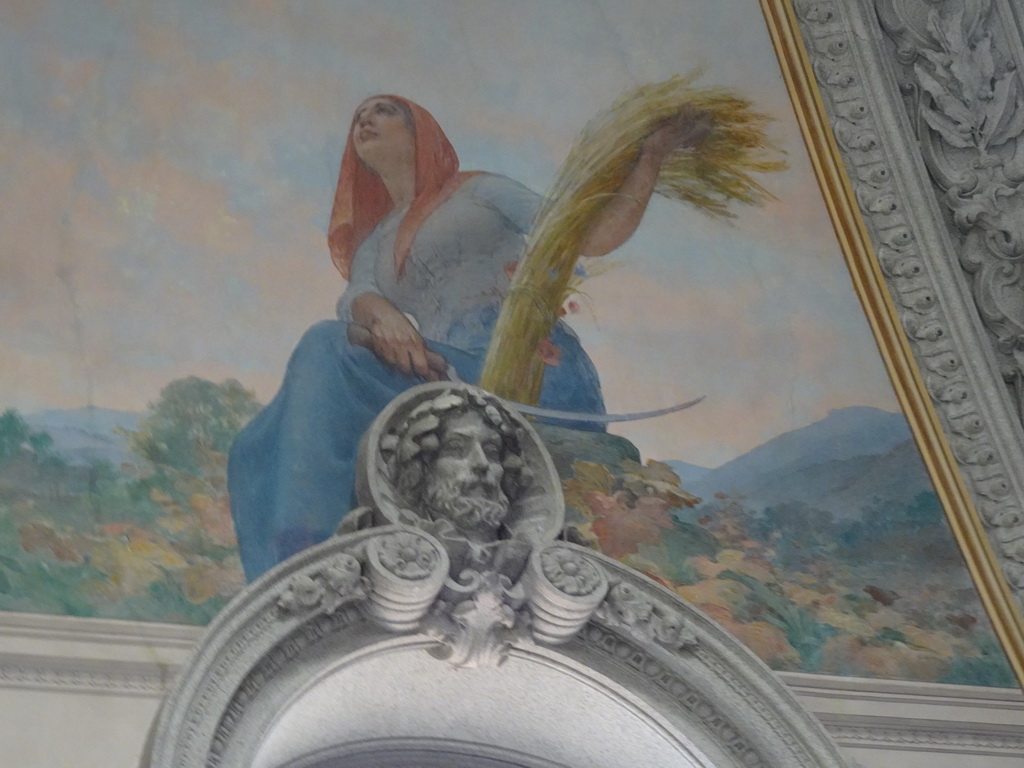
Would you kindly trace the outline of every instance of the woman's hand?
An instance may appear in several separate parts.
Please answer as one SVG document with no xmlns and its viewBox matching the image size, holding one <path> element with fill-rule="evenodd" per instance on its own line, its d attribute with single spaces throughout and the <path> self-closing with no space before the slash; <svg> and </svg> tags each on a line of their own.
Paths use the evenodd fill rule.
<svg viewBox="0 0 1024 768">
<path fill-rule="evenodd" d="M 715 125 L 713 116 L 707 111 L 685 105 L 677 114 L 661 123 L 643 142 L 635 164 L 615 196 L 605 205 L 581 243 L 581 255 L 585 257 L 603 256 L 622 245 L 633 234 L 640 222 L 655 188 L 662 165 L 672 152 L 681 149 L 695 148 L 705 140 Z"/>
<path fill-rule="evenodd" d="M 714 118 L 709 112 L 686 105 L 676 115 L 664 121 L 645 139 L 640 153 L 655 160 L 660 165 L 668 155 L 677 150 L 697 147 L 707 138 L 714 126 Z"/>
<path fill-rule="evenodd" d="M 390 302 L 377 294 L 364 294 L 354 300 L 352 309 L 354 320 L 369 331 L 368 348 L 384 363 L 406 376 L 416 376 L 429 381 L 439 381 L 442 374 L 428 363 L 428 356 L 433 354 L 427 348 L 423 339 L 407 317 Z"/>
</svg>

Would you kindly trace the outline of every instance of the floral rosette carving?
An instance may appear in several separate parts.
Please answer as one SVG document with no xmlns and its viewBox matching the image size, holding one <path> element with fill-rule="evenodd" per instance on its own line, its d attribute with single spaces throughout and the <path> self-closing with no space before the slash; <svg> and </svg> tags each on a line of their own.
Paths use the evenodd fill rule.
<svg viewBox="0 0 1024 768">
<path fill-rule="evenodd" d="M 595 566 L 581 553 L 564 547 L 549 547 L 540 554 L 540 564 L 542 572 L 550 583 L 566 594 L 579 597 L 590 594 L 599 588 L 602 582 L 601 575 Z"/>
<path fill-rule="evenodd" d="M 419 534 L 410 532 L 400 532 L 389 535 L 378 540 L 379 562 L 391 573 L 401 578 L 414 580 L 427 578 L 433 573 L 439 562 L 440 554 L 437 547 Z"/>
<path fill-rule="evenodd" d="M 331 612 L 348 599 L 365 597 L 367 593 L 365 581 L 362 576 L 360 562 L 351 554 L 342 554 L 318 570 L 311 573 L 298 575 L 293 578 L 277 601 L 278 610 L 284 615 L 290 615 L 318 609 Z"/>
</svg>

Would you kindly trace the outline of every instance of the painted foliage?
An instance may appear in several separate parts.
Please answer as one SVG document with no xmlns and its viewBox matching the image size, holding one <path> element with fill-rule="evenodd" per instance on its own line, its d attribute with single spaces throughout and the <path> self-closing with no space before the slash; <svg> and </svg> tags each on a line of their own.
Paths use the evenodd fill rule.
<svg viewBox="0 0 1024 768">
<path fill-rule="evenodd" d="M 226 454 L 236 432 L 275 394 L 291 351 L 307 327 L 330 316 L 345 284 L 331 265 L 325 233 L 351 113 L 366 96 L 400 92 L 430 109 L 459 153 L 463 167 L 500 173 L 547 194 L 583 125 L 630 90 L 703 67 L 698 86 L 728 89 L 773 118 L 767 138 L 785 152 L 788 168 L 760 179 L 772 197 L 724 223 L 678 201 L 655 199 L 629 242 L 607 257 L 585 263 L 560 311 L 594 361 L 609 411 L 650 410 L 706 394 L 700 405 L 679 414 L 616 426 L 606 438 L 550 429 L 577 536 L 661 580 L 721 621 L 777 669 L 1012 686 L 897 405 L 824 212 L 762 19 L 748 2 L 480 2 L 183 2 L 95 0 L 4 0 L 0 86 L 0 228 L 0 546 L 0 609 L 159 621 L 205 623 L 243 583 L 226 492 Z M 540 345 L 545 364 L 559 365 L 558 348 Z"/>
</svg>

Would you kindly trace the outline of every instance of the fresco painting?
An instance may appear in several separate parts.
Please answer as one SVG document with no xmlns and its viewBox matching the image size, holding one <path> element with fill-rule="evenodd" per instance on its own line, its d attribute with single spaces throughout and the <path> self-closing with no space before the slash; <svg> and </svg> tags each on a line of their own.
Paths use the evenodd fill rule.
<svg viewBox="0 0 1024 768">
<path fill-rule="evenodd" d="M 398 93 L 425 107 L 443 127 L 465 170 L 487 170 L 549 196 L 582 127 L 628 93 L 696 70 L 695 86 L 734 94 L 766 116 L 764 144 L 784 152 L 786 168 L 754 175 L 767 193 L 726 222 L 692 204 L 655 196 L 622 246 L 574 266 L 556 312 L 595 370 L 608 412 L 648 411 L 705 396 L 697 406 L 660 418 L 611 424 L 607 432 L 542 425 L 563 479 L 573 537 L 635 566 L 711 614 L 775 669 L 983 685 L 1013 685 L 896 401 L 828 222 L 761 16 L 749 3 L 599 2 L 310 2 L 299 5 L 235 0 L 215 4 L 101 0 L 7 1 L 1 39 L 0 116 L 0 328 L 0 610 L 205 624 L 244 583 L 228 491 L 228 452 L 236 436 L 279 390 L 289 356 L 306 329 L 332 317 L 347 282 L 332 266 L 328 232 L 341 160 L 354 111 L 375 93 Z M 537 348 L 545 371 L 556 378 L 571 359 L 557 341 Z"/>
</svg>

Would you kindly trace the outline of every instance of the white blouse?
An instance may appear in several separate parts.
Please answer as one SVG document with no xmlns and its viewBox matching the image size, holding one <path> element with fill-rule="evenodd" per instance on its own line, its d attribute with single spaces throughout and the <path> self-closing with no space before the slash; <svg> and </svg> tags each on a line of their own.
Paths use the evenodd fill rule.
<svg viewBox="0 0 1024 768">
<path fill-rule="evenodd" d="M 500 175 L 482 173 L 469 178 L 423 222 L 415 236 L 402 278 L 397 277 L 393 246 L 405 210 L 393 212 L 384 218 L 355 252 L 349 283 L 336 308 L 339 320 L 351 323 L 351 304 L 356 297 L 369 292 L 379 294 L 416 320 L 420 334 L 427 339 L 464 348 L 486 346 L 489 330 L 479 326 L 481 318 L 496 312 L 509 286 L 508 267 L 521 259 L 532 222 L 543 198 L 517 182 Z"/>
</svg>

